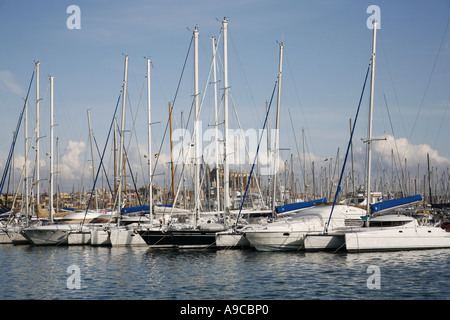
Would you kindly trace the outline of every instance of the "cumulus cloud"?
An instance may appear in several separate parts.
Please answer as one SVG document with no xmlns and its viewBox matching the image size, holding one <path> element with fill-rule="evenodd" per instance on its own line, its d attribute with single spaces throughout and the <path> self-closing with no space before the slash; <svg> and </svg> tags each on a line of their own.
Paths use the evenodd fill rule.
<svg viewBox="0 0 450 320">
<path fill-rule="evenodd" d="M 374 143 L 373 151 L 377 154 L 377 156 L 387 160 L 390 159 L 392 152 L 396 158 L 402 161 L 406 160 L 407 164 L 413 166 L 417 166 L 417 164 L 427 164 L 427 155 L 428 155 L 433 166 L 442 167 L 444 168 L 450 165 L 450 159 L 440 156 L 437 150 L 432 149 L 428 144 L 421 144 L 415 145 L 410 143 L 407 138 L 396 138 L 390 135 L 386 135 L 386 140 L 381 140 Z"/>
<path fill-rule="evenodd" d="M 61 179 L 70 180 L 74 179 L 77 177 L 81 177 L 82 166 L 80 156 L 85 150 L 86 146 L 84 142 L 80 141 L 69 141 L 65 149 L 64 153 L 61 157 L 59 167 Z"/>
</svg>

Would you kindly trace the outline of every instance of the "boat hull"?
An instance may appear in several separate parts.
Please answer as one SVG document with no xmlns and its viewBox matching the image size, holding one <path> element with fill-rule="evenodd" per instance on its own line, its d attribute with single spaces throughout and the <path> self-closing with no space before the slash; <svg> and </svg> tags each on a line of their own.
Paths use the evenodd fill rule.
<svg viewBox="0 0 450 320">
<path fill-rule="evenodd" d="M 13 230 L 9 229 L 6 231 L 11 241 L 14 245 L 19 245 L 30 244 L 29 240 L 24 237 L 19 230 Z"/>
<path fill-rule="evenodd" d="M 97 228 L 99 229 L 95 229 L 91 230 L 91 236 L 90 243 L 91 241 L 91 246 L 111 246 L 110 236 L 108 231 L 103 229 L 104 228 Z"/>
<path fill-rule="evenodd" d="M 247 238 L 246 238 L 242 232 L 228 231 L 223 231 L 225 232 L 220 232 L 216 233 L 216 247 L 219 248 L 229 249 L 230 248 L 246 248 L 250 247 L 250 243 Z"/>
<path fill-rule="evenodd" d="M 118 228 L 114 228 L 109 231 L 111 246 L 146 246 L 147 244 L 139 234 L 137 230 L 133 229 Z"/>
<path fill-rule="evenodd" d="M 258 232 L 248 231 L 250 232 L 245 232 L 245 236 L 251 245 L 253 247 L 258 251 L 293 251 L 302 249 L 304 246 L 304 240 L 306 233 L 303 231 L 267 231 L 263 232 L 259 231 Z"/>
<path fill-rule="evenodd" d="M 170 230 L 169 232 L 171 237 L 175 243 L 177 248 L 184 249 L 207 248 L 216 248 L 216 231 L 189 230 Z"/>
<path fill-rule="evenodd" d="M 31 244 L 39 246 L 50 245 L 68 245 L 68 237 L 71 231 L 77 230 L 78 226 L 67 224 L 65 225 L 54 225 L 42 226 L 31 228 L 27 228 L 23 229 L 22 234 Z"/>
<path fill-rule="evenodd" d="M 422 249 L 427 249 L 450 248 L 450 233 L 440 228 L 421 226 L 417 228 L 396 228 L 392 230 L 383 229 L 363 231 L 364 232 L 350 232 L 345 234 L 345 244 L 347 252 L 380 251 L 413 250 Z"/>
<path fill-rule="evenodd" d="M 169 233 L 165 230 L 159 229 L 153 229 L 150 228 L 146 229 L 140 229 L 138 232 L 141 237 L 147 245 L 154 247 L 167 248 L 174 248 L 177 246 L 176 243 Z"/>
<path fill-rule="evenodd" d="M 11 239 L 8 234 L 4 231 L 0 231 L 0 244 L 11 244 L 13 243 Z"/>
<path fill-rule="evenodd" d="M 333 251 L 343 249 L 345 249 L 345 234 L 319 234 L 315 235 L 311 234 L 305 237 L 304 246 L 306 251 L 320 251 L 324 250 L 327 251 Z"/>
<path fill-rule="evenodd" d="M 70 232 L 68 236 L 67 243 L 69 245 L 89 245 L 91 241 L 91 231 L 89 230 L 80 230 L 82 231 L 78 231 Z"/>
</svg>

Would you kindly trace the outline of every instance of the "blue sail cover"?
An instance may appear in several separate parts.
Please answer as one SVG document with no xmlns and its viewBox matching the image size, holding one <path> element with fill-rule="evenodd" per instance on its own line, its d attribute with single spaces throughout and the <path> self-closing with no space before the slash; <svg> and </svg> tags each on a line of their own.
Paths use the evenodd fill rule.
<svg viewBox="0 0 450 320">
<path fill-rule="evenodd" d="M 132 213 L 136 212 L 145 211 L 149 211 L 149 205 L 141 205 L 143 206 L 127 207 L 122 208 L 121 213 L 124 214 Z M 156 207 L 166 207 L 170 208 L 173 206 L 170 204 L 166 204 L 168 205 L 156 205 Z"/>
<path fill-rule="evenodd" d="M 133 212 L 147 211 L 149 210 L 149 206 L 147 205 L 142 205 L 144 206 L 127 207 L 122 208 L 121 212 L 122 214 L 135 213 Z"/>
<path fill-rule="evenodd" d="M 314 206 L 315 204 L 322 203 L 326 203 L 327 199 L 326 198 L 322 198 L 322 199 L 304 202 L 298 202 L 276 207 L 276 212 L 279 213 L 289 212 L 290 211 L 297 210 Z"/>
<path fill-rule="evenodd" d="M 420 195 L 415 195 L 413 196 L 396 199 L 389 200 L 377 203 L 371 205 L 371 211 L 374 212 L 379 212 L 381 211 L 390 209 L 404 205 L 419 201 L 422 201 L 422 196 Z"/>
</svg>

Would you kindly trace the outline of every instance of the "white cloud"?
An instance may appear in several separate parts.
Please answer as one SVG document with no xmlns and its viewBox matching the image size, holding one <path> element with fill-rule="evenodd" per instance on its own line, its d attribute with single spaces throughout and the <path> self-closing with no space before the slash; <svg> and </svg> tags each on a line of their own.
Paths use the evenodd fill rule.
<svg viewBox="0 0 450 320">
<path fill-rule="evenodd" d="M 16 83 L 14 75 L 9 71 L 5 70 L 0 70 L 0 90 L 5 91 L 11 92 L 17 95 L 23 95 L 24 91 L 21 86 Z"/>
<path fill-rule="evenodd" d="M 59 166 L 60 174 L 61 179 L 67 180 L 71 180 L 81 176 L 82 166 L 80 159 L 80 155 L 85 151 L 85 143 L 80 141 L 69 141 L 67 145 L 64 153 L 61 158 Z"/>
<path fill-rule="evenodd" d="M 430 161 L 430 165 L 444 169 L 445 167 L 450 165 L 450 159 L 440 156 L 437 150 L 432 149 L 428 144 L 421 144 L 415 145 L 410 143 L 407 138 L 395 138 L 391 135 L 387 135 L 385 140 L 376 142 L 373 149 L 377 156 L 382 158 L 385 163 L 390 162 L 392 152 L 397 161 L 399 158 L 402 162 L 406 161 L 408 167 L 410 166 L 413 168 L 419 164 L 427 165 L 427 155 L 429 155 Z"/>
</svg>

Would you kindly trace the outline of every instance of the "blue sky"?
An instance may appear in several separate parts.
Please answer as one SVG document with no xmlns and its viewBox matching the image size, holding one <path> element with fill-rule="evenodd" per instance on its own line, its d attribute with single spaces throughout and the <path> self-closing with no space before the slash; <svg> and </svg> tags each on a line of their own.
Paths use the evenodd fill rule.
<svg viewBox="0 0 450 320">
<path fill-rule="evenodd" d="M 229 19 L 229 80 L 231 87 L 230 126 L 238 128 L 235 111 L 244 129 L 261 127 L 264 118 L 265 104 L 270 98 L 278 69 L 279 41 L 285 44 L 281 109 L 281 146 L 283 159 L 302 152 L 302 128 L 310 158 L 318 161 L 335 156 L 339 147 L 341 157 L 346 151 L 349 133 L 349 119 L 354 118 L 372 48 L 372 31 L 366 27 L 368 5 L 377 5 L 381 10 L 381 28 L 378 33 L 375 91 L 374 136 L 395 136 L 376 149 L 377 157 L 383 157 L 388 168 L 391 149 L 404 147 L 399 152 L 413 169 L 420 163 L 424 174 L 426 153 L 431 153 L 433 165 L 444 170 L 450 165 L 450 149 L 448 144 L 450 113 L 450 55 L 449 48 L 450 30 L 446 29 L 450 16 L 449 0 L 415 1 L 292 1 L 288 0 L 174 1 L 18 1 L 0 0 L 0 38 L 2 42 L 0 53 L 0 127 L 2 138 L 0 144 L 0 166 L 4 165 L 35 62 L 40 61 L 41 98 L 45 95 L 49 75 L 55 76 L 55 134 L 60 140 L 60 158 L 67 166 L 60 175 L 69 185 L 81 183 L 80 176 L 87 180 L 86 158 L 89 159 L 87 109 L 90 109 L 93 130 L 100 148 L 104 145 L 123 78 L 124 54 L 130 57 L 128 87 L 130 112 L 127 116 L 127 129 L 132 127 L 131 117 L 138 113 L 136 125 L 137 138 L 131 141 L 142 146 L 135 150 L 135 162 L 140 163 L 146 144 L 146 94 L 141 95 L 146 69 L 146 56 L 152 59 L 152 93 L 153 149 L 159 148 L 168 115 L 168 102 L 174 99 L 194 27 L 199 27 L 200 91 L 205 88 L 211 60 L 211 36 L 218 37 L 223 16 Z M 193 86 L 193 63 L 190 55 L 174 108 L 174 127 L 179 127 L 182 110 L 186 121 L 192 100 Z M 366 137 L 368 96 L 366 92 L 355 138 L 355 148 L 364 149 L 361 139 Z M 43 155 L 49 150 L 49 98 L 47 93 L 41 116 L 41 134 L 48 137 L 42 141 Z M 81 30 L 67 29 L 67 6 L 79 5 Z M 204 128 L 214 121 L 210 85 L 202 113 Z M 35 119 L 35 86 L 34 82 L 30 95 L 29 133 L 34 129 L 30 125 Z M 19 135 L 18 150 L 23 151 L 23 136 Z M 168 141 L 164 146 L 163 153 L 167 153 Z"/>
</svg>

